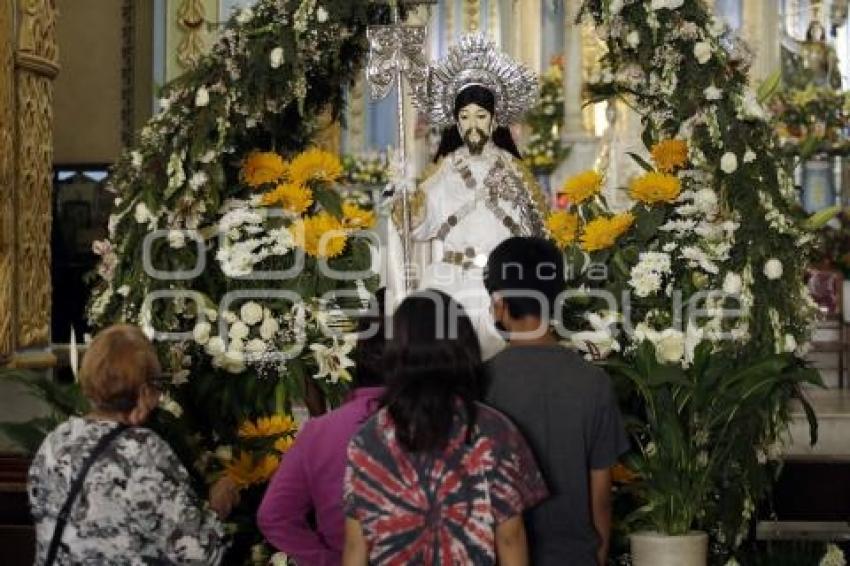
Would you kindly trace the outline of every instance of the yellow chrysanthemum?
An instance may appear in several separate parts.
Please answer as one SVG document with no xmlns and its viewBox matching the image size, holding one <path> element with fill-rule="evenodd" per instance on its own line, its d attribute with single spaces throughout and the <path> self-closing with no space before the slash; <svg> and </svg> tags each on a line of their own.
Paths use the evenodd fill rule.
<svg viewBox="0 0 850 566">
<path fill-rule="evenodd" d="M 240 488 L 267 481 L 273 475 L 280 463 L 280 458 L 275 455 L 265 455 L 255 462 L 253 457 L 250 453 L 242 451 L 240 456 L 225 467 L 225 474 L 229 478 Z"/>
<path fill-rule="evenodd" d="M 290 183 L 285 183 L 279 185 L 273 190 L 262 195 L 262 203 L 267 206 L 275 205 L 279 204 L 285 209 L 296 214 L 302 214 L 313 204 L 313 194 L 310 189 L 301 185 Z"/>
<path fill-rule="evenodd" d="M 634 221 L 634 217 L 629 211 L 609 218 L 603 217 L 596 218 L 587 224 L 581 238 L 581 247 L 584 251 L 591 252 L 607 248 L 613 245 L 619 237 L 627 231 Z"/>
<path fill-rule="evenodd" d="M 293 183 L 305 185 L 312 180 L 330 182 L 336 181 L 343 174 L 343 167 L 339 158 L 335 155 L 317 148 L 312 148 L 296 156 L 289 165 L 289 178 Z"/>
<path fill-rule="evenodd" d="M 376 222 L 374 213 L 370 211 L 363 209 L 352 203 L 343 203 L 342 209 L 343 211 L 343 223 L 346 228 L 353 229 L 360 229 L 364 230 L 372 228 Z"/>
<path fill-rule="evenodd" d="M 672 175 L 654 172 L 650 172 L 633 180 L 630 186 L 630 196 L 634 199 L 647 204 L 653 204 L 661 202 L 671 203 L 679 196 L 681 189 L 681 184 L 678 178 Z"/>
<path fill-rule="evenodd" d="M 575 240 L 578 228 L 578 215 L 564 211 L 558 211 L 549 215 L 546 224 L 556 244 L 561 248 L 565 248 Z"/>
<path fill-rule="evenodd" d="M 249 438 L 273 436 L 294 431 L 297 427 L 294 421 L 291 417 L 284 415 L 274 415 L 270 417 L 261 417 L 254 423 L 250 421 L 246 421 L 239 427 L 238 436 L 242 438 Z"/>
<path fill-rule="evenodd" d="M 594 170 L 587 170 L 567 179 L 560 192 L 566 196 L 571 204 L 575 205 L 584 202 L 596 194 L 601 190 L 602 182 L 602 176 Z"/>
<path fill-rule="evenodd" d="M 241 175 L 243 182 L 252 187 L 257 187 L 265 184 L 274 183 L 278 181 L 286 175 L 287 169 L 286 163 L 280 155 L 272 152 L 253 152 L 246 157 L 242 165 Z"/>
<path fill-rule="evenodd" d="M 662 172 L 669 173 L 682 166 L 687 162 L 688 156 L 688 147 L 685 141 L 674 139 L 660 141 L 651 148 L 651 156 L 657 167 Z"/>
<path fill-rule="evenodd" d="M 285 436 L 276 440 L 273 446 L 277 450 L 282 454 L 287 453 L 294 443 L 295 439 L 294 436 Z"/>
<path fill-rule="evenodd" d="M 341 254 L 345 248 L 347 239 L 343 224 L 337 218 L 326 212 L 322 212 L 314 216 L 299 219 L 290 227 L 290 231 L 297 246 L 305 250 L 307 254 L 321 258 L 335 257 Z"/>
</svg>

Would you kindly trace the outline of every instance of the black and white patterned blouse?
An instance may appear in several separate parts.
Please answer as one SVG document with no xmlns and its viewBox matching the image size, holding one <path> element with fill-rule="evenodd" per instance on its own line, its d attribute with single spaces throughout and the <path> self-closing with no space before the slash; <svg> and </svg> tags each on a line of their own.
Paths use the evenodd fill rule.
<svg viewBox="0 0 850 566">
<path fill-rule="evenodd" d="M 105 449 L 91 467 L 71 512 L 57 556 L 56 564 L 101 564 L 120 565 L 165 564 L 219 564 L 225 549 L 223 525 L 195 494 L 187 472 L 167 443 L 151 430 L 137 427 L 125 431 Z M 58 513 L 66 499 L 68 491 L 84 460 L 101 437 L 117 426 L 116 422 L 72 417 L 49 434 L 37 452 L 29 472 L 29 497 L 37 535 L 36 565 L 44 563 Z"/>
</svg>

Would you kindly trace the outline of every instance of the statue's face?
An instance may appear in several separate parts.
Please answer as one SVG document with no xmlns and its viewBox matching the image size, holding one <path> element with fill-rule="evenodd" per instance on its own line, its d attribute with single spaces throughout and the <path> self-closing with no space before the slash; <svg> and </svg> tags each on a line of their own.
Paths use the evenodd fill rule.
<svg viewBox="0 0 850 566">
<path fill-rule="evenodd" d="M 480 154 L 489 139 L 492 132 L 493 120 L 492 114 L 484 108 L 474 103 L 470 103 L 462 108 L 458 114 L 457 123 L 461 137 L 469 149 L 470 153 L 475 155 Z"/>
</svg>

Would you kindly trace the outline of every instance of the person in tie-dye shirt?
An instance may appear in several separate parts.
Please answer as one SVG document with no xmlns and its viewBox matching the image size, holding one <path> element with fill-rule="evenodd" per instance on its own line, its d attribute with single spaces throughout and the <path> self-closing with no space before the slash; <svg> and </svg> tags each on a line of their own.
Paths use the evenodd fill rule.
<svg viewBox="0 0 850 566">
<path fill-rule="evenodd" d="M 385 361 L 388 388 L 382 408 L 362 428 L 349 445 L 345 488 L 346 536 L 343 558 L 344 566 L 426 564 L 431 565 L 476 564 L 526 565 L 528 557 L 522 513 L 548 495 L 542 477 L 522 436 L 505 416 L 478 402 L 480 351 L 472 325 L 460 305 L 444 293 L 429 290 L 410 295 L 394 314 L 392 339 L 387 346 Z"/>
</svg>

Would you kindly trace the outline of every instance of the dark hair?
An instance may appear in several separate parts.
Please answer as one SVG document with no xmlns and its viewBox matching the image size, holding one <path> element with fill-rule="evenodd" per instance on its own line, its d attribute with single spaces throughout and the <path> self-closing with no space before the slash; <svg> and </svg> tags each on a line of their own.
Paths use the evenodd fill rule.
<svg viewBox="0 0 850 566">
<path fill-rule="evenodd" d="M 542 318 L 543 314 L 539 297 L 510 296 L 511 292 L 531 291 L 541 294 L 547 302 L 547 314 L 551 316 L 556 299 L 565 286 L 564 256 L 550 240 L 534 237 L 512 237 L 503 241 L 490 253 L 484 275 L 484 284 L 489 294 L 500 291 L 508 291 L 503 298 L 510 316 L 517 319 L 532 316 Z"/>
<path fill-rule="evenodd" d="M 400 304 L 393 317 L 393 334 L 385 353 L 388 389 L 383 401 L 395 426 L 397 436 L 403 448 L 411 452 L 427 452 L 445 448 L 452 430 L 454 419 L 459 415 L 467 420 L 467 442 L 471 437 L 476 415 L 475 401 L 478 397 L 479 385 L 480 347 L 471 323 L 462 306 L 446 294 L 435 290 L 425 290 L 410 295 Z"/>
<path fill-rule="evenodd" d="M 356 366 L 353 381 L 353 387 L 370 387 L 384 385 L 383 356 L 386 341 L 385 332 L 385 296 L 386 292 L 385 288 L 380 288 L 375 293 L 374 297 L 377 304 L 377 312 L 361 317 L 358 322 L 358 333 L 360 334 L 354 356 Z"/>
<path fill-rule="evenodd" d="M 455 120 L 462 109 L 468 105 L 474 103 L 489 111 L 492 116 L 495 112 L 495 97 L 489 89 L 478 85 L 472 85 L 461 90 L 455 98 L 453 113 Z M 434 158 L 434 162 L 465 145 L 456 125 L 447 127 L 443 131 L 438 149 Z M 494 144 L 520 159 L 521 155 L 513 139 L 509 129 L 503 126 L 498 126 L 493 132 L 491 138 Z"/>
</svg>

